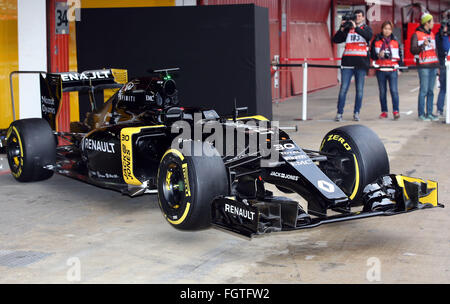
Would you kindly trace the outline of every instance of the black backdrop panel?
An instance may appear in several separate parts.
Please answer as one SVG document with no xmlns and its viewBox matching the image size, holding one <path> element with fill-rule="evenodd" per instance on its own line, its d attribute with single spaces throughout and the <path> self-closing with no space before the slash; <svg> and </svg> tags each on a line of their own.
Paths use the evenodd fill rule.
<svg viewBox="0 0 450 304">
<path fill-rule="evenodd" d="M 239 107 L 249 106 L 249 114 L 260 114 L 272 119 L 272 113 L 270 71 L 270 55 L 268 10 L 254 5 L 226 5 L 224 6 L 204 6 L 137 8 L 114 8 L 82 9 L 81 21 L 77 23 L 77 51 L 79 71 L 101 68 L 124 68 L 129 70 L 129 79 L 146 75 L 148 69 L 154 69 L 180 67 L 181 71 L 176 79 L 179 88 L 181 104 L 187 106 L 197 106 L 216 109 L 219 114 L 231 114 L 235 97 Z M 88 107 L 88 103 L 81 101 L 80 111 L 82 118 Z"/>
</svg>

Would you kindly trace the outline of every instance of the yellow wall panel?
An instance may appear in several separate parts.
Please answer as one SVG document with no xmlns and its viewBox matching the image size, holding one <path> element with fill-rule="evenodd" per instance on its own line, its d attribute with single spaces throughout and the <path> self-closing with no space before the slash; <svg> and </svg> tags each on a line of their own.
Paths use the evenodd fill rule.
<svg viewBox="0 0 450 304">
<path fill-rule="evenodd" d="M 10 72 L 18 69 L 18 39 L 17 16 L 17 0 L 0 0 L 0 129 L 6 129 L 13 120 L 11 103 L 9 77 Z M 15 101 L 16 119 L 19 119 L 18 84 L 18 77 L 14 75 L 14 93 Z"/>
<path fill-rule="evenodd" d="M 73 22 L 69 22 L 69 71 L 78 71 L 77 62 L 76 36 L 76 28 L 74 20 Z M 79 115 L 79 97 L 78 92 L 70 92 L 70 122 L 77 122 L 80 120 Z"/>
</svg>

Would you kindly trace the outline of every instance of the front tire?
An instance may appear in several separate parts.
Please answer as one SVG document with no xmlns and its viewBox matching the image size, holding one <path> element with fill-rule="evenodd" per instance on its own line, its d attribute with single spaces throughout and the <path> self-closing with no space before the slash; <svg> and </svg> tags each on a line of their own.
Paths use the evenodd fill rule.
<svg viewBox="0 0 450 304">
<path fill-rule="evenodd" d="M 211 203 L 216 196 L 228 194 L 228 180 L 224 164 L 216 149 L 207 143 L 195 142 L 191 143 L 185 143 L 185 149 L 169 149 L 162 158 L 160 163 L 157 177 L 158 185 L 158 195 L 160 207 L 167 221 L 174 227 L 181 230 L 198 230 L 208 228 L 211 224 Z M 198 151 L 203 151 L 202 156 L 192 156 L 194 149 L 203 149 Z"/>
<path fill-rule="evenodd" d="M 365 186 L 383 175 L 389 174 L 389 160 L 384 145 L 378 136 L 370 129 L 362 125 L 348 125 L 333 130 L 327 133 L 321 144 L 320 151 L 328 153 L 332 155 L 329 160 L 320 164 L 322 171 L 338 186 L 347 194 L 351 201 L 352 206 L 356 206 L 361 205 L 361 197 Z"/>
<path fill-rule="evenodd" d="M 56 160 L 56 139 L 47 121 L 37 118 L 15 120 L 10 126 L 7 133 L 7 147 L 6 151 L 9 165 L 12 174 L 15 179 L 21 182 L 28 182 L 44 180 L 49 178 L 53 175 L 54 171 L 45 169 L 44 166 L 49 165 L 54 165 Z"/>
</svg>

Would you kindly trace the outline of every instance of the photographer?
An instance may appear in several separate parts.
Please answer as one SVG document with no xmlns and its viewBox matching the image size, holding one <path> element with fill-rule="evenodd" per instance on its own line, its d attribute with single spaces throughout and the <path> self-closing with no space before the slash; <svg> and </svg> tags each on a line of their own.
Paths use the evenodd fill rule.
<svg viewBox="0 0 450 304">
<path fill-rule="evenodd" d="M 446 91 L 446 69 L 445 65 L 446 59 L 449 60 L 448 56 L 448 52 L 450 48 L 450 40 L 448 34 L 449 27 L 450 23 L 450 20 L 445 20 L 441 22 L 441 26 L 439 31 L 437 35 L 436 34 L 437 53 L 439 61 L 439 72 L 440 91 L 438 96 L 437 107 L 438 115 L 443 117 L 444 111 L 444 107 Z"/>
<path fill-rule="evenodd" d="M 411 39 L 411 45 L 410 49 L 412 54 L 415 55 L 417 67 L 419 67 L 418 72 L 420 82 L 420 86 L 418 102 L 418 111 L 419 119 L 423 121 L 438 120 L 438 116 L 432 115 L 433 107 L 434 89 L 437 69 L 439 61 L 436 52 L 436 43 L 434 33 L 431 31 L 434 25 L 433 17 L 428 13 L 424 13 L 421 18 L 421 25 L 416 30 Z M 425 98 L 427 99 L 426 104 L 426 113 L 425 110 Z"/>
<path fill-rule="evenodd" d="M 392 100 L 393 108 L 393 113 L 394 119 L 400 118 L 399 109 L 398 78 L 398 74 L 397 69 L 391 67 L 398 66 L 402 60 L 400 50 L 399 48 L 400 44 L 393 34 L 393 25 L 391 21 L 386 21 L 381 25 L 382 32 L 376 36 L 371 45 L 371 58 L 375 61 L 374 66 L 377 66 L 376 75 L 379 86 L 379 92 L 381 108 L 381 112 L 379 118 L 388 118 L 387 95 L 387 83 L 388 81 Z"/>
<path fill-rule="evenodd" d="M 356 93 L 353 118 L 356 122 L 360 120 L 359 113 L 361 108 L 363 96 L 364 80 L 370 65 L 368 53 L 368 44 L 372 37 L 372 29 L 364 23 L 365 17 L 363 10 L 357 10 L 352 14 L 347 14 L 342 19 L 341 27 L 332 38 L 332 43 L 346 43 L 344 52 L 342 57 L 341 80 L 341 85 L 338 99 L 336 121 L 342 121 L 342 116 L 345 104 L 347 92 L 353 75 L 355 76 Z"/>
</svg>

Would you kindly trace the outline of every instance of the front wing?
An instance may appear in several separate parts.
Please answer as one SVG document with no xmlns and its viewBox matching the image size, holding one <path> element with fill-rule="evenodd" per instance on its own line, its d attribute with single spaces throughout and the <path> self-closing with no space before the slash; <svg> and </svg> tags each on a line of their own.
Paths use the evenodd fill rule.
<svg viewBox="0 0 450 304">
<path fill-rule="evenodd" d="M 243 199 L 236 197 L 217 197 L 212 204 L 212 225 L 248 237 L 265 234 L 270 232 L 289 231 L 316 227 L 323 224 L 338 222 L 384 215 L 388 216 L 406 213 L 427 208 L 444 207 L 444 205 L 438 203 L 438 187 L 437 182 L 398 175 L 387 175 L 381 177 L 375 182 L 366 186 L 362 198 L 362 210 L 352 211 L 350 207 L 346 208 L 332 209 L 338 212 L 334 215 L 314 217 L 305 212 L 299 203 L 286 198 L 269 196 L 259 200 Z"/>
</svg>

